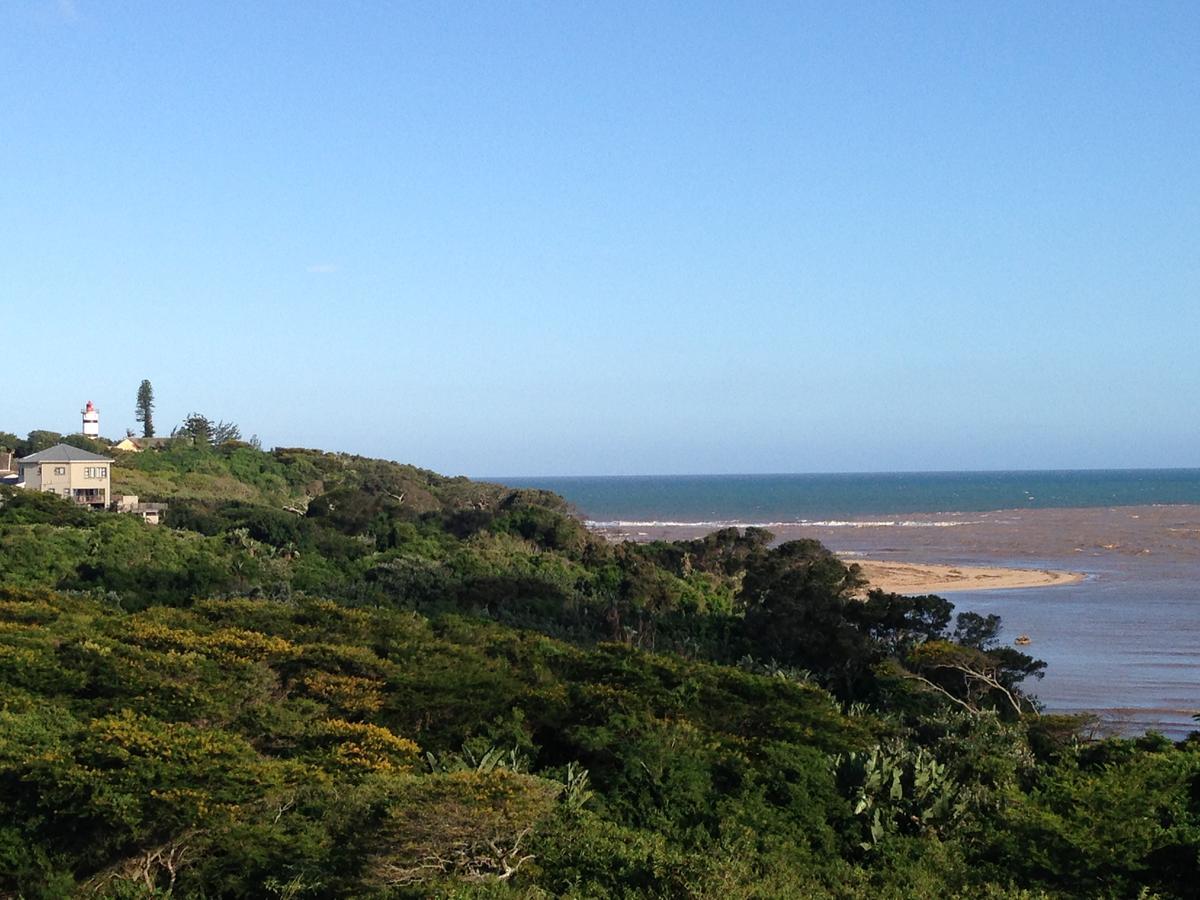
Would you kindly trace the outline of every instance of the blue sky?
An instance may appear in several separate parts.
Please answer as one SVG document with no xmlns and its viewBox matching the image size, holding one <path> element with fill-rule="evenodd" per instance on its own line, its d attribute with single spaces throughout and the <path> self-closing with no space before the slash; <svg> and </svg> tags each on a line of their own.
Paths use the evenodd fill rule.
<svg viewBox="0 0 1200 900">
<path fill-rule="evenodd" d="M 75 429 L 83 401 L 94 399 L 110 436 L 130 428 L 139 380 L 153 380 L 162 431 L 193 410 L 236 422 L 269 445 L 322 446 L 409 461 L 445 472 L 493 475 L 1192 466 L 1200 464 L 1200 5 L 1193 3 L 582 4 L 188 3 L 11 0 L 0 7 L 0 194 L 1 430 Z"/>
</svg>

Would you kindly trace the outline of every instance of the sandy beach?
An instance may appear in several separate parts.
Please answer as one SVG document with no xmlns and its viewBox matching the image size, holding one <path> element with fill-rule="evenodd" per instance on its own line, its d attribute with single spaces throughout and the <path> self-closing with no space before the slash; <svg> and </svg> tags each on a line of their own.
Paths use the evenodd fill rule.
<svg viewBox="0 0 1200 900">
<path fill-rule="evenodd" d="M 901 594 L 923 594 L 970 590 L 1032 588 L 1077 583 L 1086 577 L 1083 573 L 1048 570 L 1000 567 L 962 566 L 869 560 L 846 557 L 845 562 L 858 564 L 869 582 L 868 587 Z"/>
</svg>

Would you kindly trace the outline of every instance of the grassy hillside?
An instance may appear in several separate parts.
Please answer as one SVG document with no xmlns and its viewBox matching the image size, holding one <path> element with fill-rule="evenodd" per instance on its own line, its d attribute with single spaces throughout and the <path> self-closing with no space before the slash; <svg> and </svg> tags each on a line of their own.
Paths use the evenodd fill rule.
<svg viewBox="0 0 1200 900">
<path fill-rule="evenodd" d="M 466 508 L 494 503 L 513 492 L 501 486 L 474 482 L 462 477 L 449 478 L 412 466 L 357 456 L 286 447 L 267 454 L 246 444 L 233 443 L 214 448 L 177 440 L 159 451 L 135 453 L 115 452 L 119 461 L 113 472 L 113 493 L 132 493 L 152 502 L 179 499 L 247 502 L 304 509 L 312 498 L 341 490 L 367 489 L 418 513 L 447 508 Z M 543 492 L 529 492 L 541 494 L 543 502 L 554 506 L 558 501 Z"/>
</svg>

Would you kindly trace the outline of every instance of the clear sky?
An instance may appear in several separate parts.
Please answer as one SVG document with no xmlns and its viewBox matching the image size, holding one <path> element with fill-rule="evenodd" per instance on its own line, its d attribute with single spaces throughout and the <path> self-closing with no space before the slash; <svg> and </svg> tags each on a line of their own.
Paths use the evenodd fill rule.
<svg viewBox="0 0 1200 900">
<path fill-rule="evenodd" d="M 130 2 L 5 0 L 0 18 L 0 430 L 77 429 L 83 401 L 95 400 L 107 435 L 125 433 L 141 378 L 153 380 L 161 432 L 194 410 L 235 422 L 267 444 L 344 449 L 472 475 L 831 471 L 1200 465 L 1200 3 L 636 3 Z"/>
</svg>

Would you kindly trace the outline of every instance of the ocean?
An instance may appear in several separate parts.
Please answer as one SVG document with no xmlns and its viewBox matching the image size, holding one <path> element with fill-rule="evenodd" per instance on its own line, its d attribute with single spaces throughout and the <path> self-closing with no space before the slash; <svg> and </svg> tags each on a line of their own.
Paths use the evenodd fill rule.
<svg viewBox="0 0 1200 900">
<path fill-rule="evenodd" d="M 1027 651 L 1049 663 L 1045 677 L 1026 686 L 1052 712 L 1095 712 L 1109 732 L 1132 734 L 1154 729 L 1179 739 L 1200 726 L 1193 717 L 1200 709 L 1200 469 L 787 475 L 501 478 L 506 484 L 549 489 L 566 497 L 593 527 L 613 537 L 638 540 L 691 537 L 728 524 L 767 526 L 781 539 L 812 536 L 848 557 L 960 565 L 1004 565 L 1084 572 L 1088 579 L 1078 584 L 1010 590 L 947 592 L 957 609 L 1002 615 L 1005 641 L 1025 633 L 1034 639 Z"/>
<path fill-rule="evenodd" d="M 661 524 L 791 523 L 914 513 L 961 512 L 1037 508 L 1074 508 L 1174 504 L 1200 504 L 1200 469 L 1156 469 L 1144 470 L 957 472 L 850 474 L 554 477 L 495 479 L 510 485 L 544 488 L 563 495 L 590 521 Z"/>
</svg>

